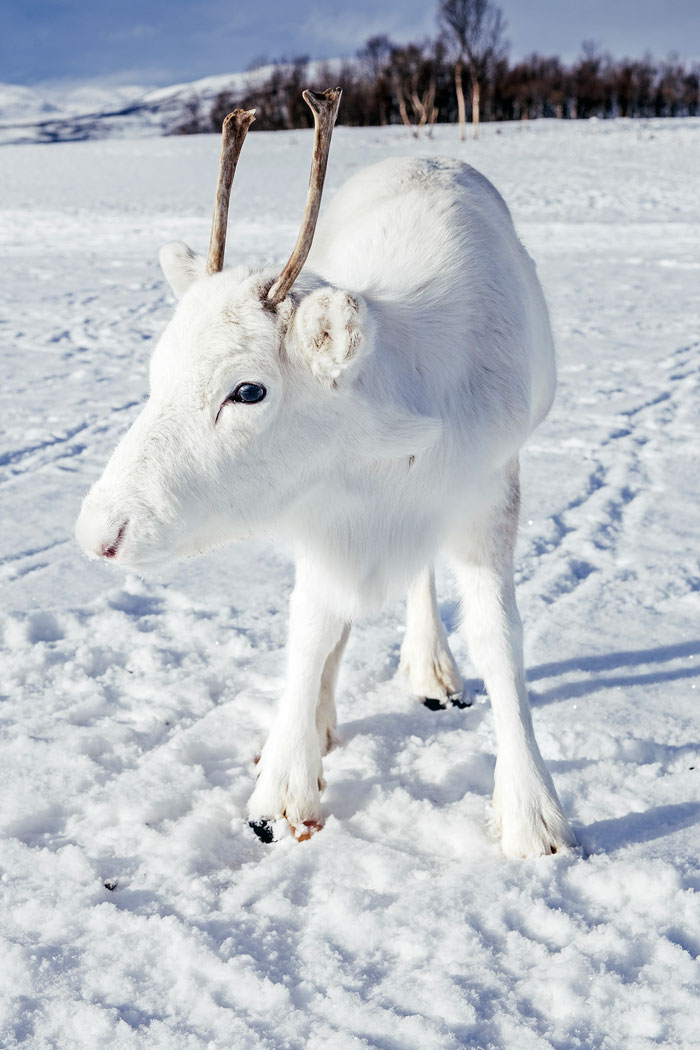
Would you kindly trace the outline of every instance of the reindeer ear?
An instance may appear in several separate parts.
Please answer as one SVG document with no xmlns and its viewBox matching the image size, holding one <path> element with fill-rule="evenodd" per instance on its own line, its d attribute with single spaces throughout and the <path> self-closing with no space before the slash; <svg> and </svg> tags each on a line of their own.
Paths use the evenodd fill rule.
<svg viewBox="0 0 700 1050">
<path fill-rule="evenodd" d="M 315 376 L 332 386 L 337 386 L 347 372 L 361 357 L 367 345 L 367 310 L 363 300 L 343 291 L 331 288 L 321 288 L 306 296 L 297 309 L 292 324 L 292 328 L 297 348 Z"/>
<path fill-rule="evenodd" d="M 177 299 L 181 299 L 192 283 L 205 274 L 205 260 L 203 256 L 199 255 L 182 242 L 171 242 L 162 247 L 159 253 L 159 258 L 162 270 Z"/>
</svg>

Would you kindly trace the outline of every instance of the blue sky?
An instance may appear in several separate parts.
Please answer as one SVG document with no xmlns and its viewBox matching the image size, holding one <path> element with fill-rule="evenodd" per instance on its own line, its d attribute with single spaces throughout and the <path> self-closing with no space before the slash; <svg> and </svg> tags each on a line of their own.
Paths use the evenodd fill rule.
<svg viewBox="0 0 700 1050">
<path fill-rule="evenodd" d="M 269 0 L 245 3 L 227 0 L 2 0 L 0 43 L 0 81 L 27 84 L 56 79 L 152 84 L 164 84 L 243 69 L 260 56 L 276 57 L 306 54 L 318 58 L 352 55 L 370 35 L 385 32 L 395 41 L 417 40 L 435 33 L 435 0 L 309 0 L 306 4 Z M 510 0 L 500 0 L 507 22 L 511 56 L 517 58 L 534 50 L 574 58 L 584 39 L 593 39 L 615 55 L 641 55 L 647 50 L 660 57 L 675 49 L 686 57 L 700 58 L 700 0 Z"/>
</svg>

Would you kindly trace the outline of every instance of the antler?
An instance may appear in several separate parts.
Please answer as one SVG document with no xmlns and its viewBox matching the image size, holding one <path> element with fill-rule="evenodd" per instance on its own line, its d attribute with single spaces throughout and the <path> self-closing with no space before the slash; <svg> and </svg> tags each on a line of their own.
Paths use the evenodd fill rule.
<svg viewBox="0 0 700 1050">
<path fill-rule="evenodd" d="M 238 159 L 249 127 L 255 119 L 255 110 L 245 111 L 241 109 L 236 109 L 225 117 L 222 128 L 222 144 L 209 250 L 206 265 L 206 274 L 213 274 L 223 270 L 229 203 L 231 187 Z"/>
<path fill-rule="evenodd" d="M 305 211 L 297 241 L 289 260 L 267 294 L 267 301 L 271 306 L 280 303 L 285 297 L 297 278 L 309 254 L 318 217 L 332 133 L 339 107 L 342 93 L 340 88 L 329 88 L 321 94 L 308 90 L 303 91 L 303 98 L 313 112 L 315 125 L 314 151 Z"/>
</svg>

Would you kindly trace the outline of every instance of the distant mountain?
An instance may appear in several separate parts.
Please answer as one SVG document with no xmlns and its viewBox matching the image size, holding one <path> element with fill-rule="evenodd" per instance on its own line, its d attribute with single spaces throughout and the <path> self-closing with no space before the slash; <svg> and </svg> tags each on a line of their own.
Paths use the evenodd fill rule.
<svg viewBox="0 0 700 1050">
<path fill-rule="evenodd" d="M 218 75 L 157 89 L 138 87 L 109 88 L 102 85 L 87 84 L 67 89 L 42 86 L 31 88 L 0 83 L 0 145 L 9 144 L 72 141 L 110 137 L 146 137 L 170 134 L 185 121 L 192 108 L 206 115 L 218 93 L 225 91 L 238 93 L 266 78 L 274 67 L 268 66 L 249 72 Z"/>
<path fill-rule="evenodd" d="M 10 122 L 37 121 L 58 113 L 59 109 L 55 104 L 49 101 L 33 88 L 15 85 L 0 84 L 0 126 Z"/>
<path fill-rule="evenodd" d="M 168 134 L 184 120 L 187 104 L 200 107 L 204 113 L 219 92 L 225 90 L 238 91 L 266 70 L 253 73 L 221 75 L 159 89 L 147 89 L 137 87 L 110 89 L 100 85 L 85 85 L 65 91 L 0 84 L 0 144 L 8 144 L 82 140 L 107 137 L 136 137 Z"/>
</svg>

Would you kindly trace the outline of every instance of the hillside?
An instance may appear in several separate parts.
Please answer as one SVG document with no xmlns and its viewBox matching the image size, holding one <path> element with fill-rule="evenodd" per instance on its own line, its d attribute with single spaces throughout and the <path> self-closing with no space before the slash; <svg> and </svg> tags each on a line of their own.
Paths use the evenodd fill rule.
<svg viewBox="0 0 700 1050">
<path fill-rule="evenodd" d="M 0 84 L 0 144 L 42 143 L 120 137 L 143 137 L 167 134 L 182 120 L 185 105 L 195 103 L 205 111 L 222 90 L 238 91 L 256 76 L 265 76 L 266 69 L 247 74 L 239 73 L 208 77 L 163 88 L 147 89 L 136 87 L 107 88 L 89 84 L 63 91 Z"/>
<path fill-rule="evenodd" d="M 196 106 L 202 114 L 208 113 L 216 96 L 223 91 L 236 94 L 264 79 L 272 72 L 273 66 L 264 66 L 249 72 L 217 75 L 160 88 L 148 89 L 139 86 L 108 88 L 102 85 L 89 83 L 68 88 L 54 87 L 32 88 L 0 83 L 0 145 L 78 141 L 94 139 L 150 137 L 171 134 L 186 117 L 188 107 Z M 310 78 L 321 64 L 310 62 L 308 68 Z M 325 62 L 322 66 L 333 68 L 335 62 Z"/>
</svg>

